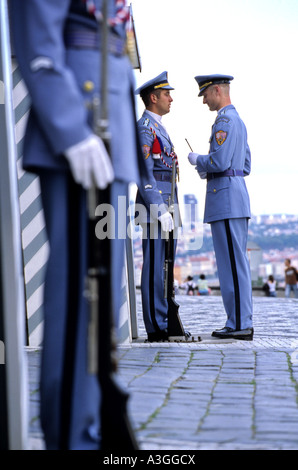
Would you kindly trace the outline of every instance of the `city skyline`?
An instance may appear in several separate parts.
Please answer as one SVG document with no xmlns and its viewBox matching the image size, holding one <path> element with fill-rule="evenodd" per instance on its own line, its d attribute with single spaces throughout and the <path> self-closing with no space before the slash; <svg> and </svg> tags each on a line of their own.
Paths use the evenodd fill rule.
<svg viewBox="0 0 298 470">
<path fill-rule="evenodd" d="M 278 279 L 279 287 L 284 285 L 284 260 L 289 257 L 294 265 L 298 270 L 298 250 L 296 233 L 298 233 L 298 215 L 292 214 L 265 214 L 252 217 L 249 223 L 248 254 L 251 270 L 253 285 L 259 285 L 272 273 Z M 219 286 L 216 274 L 216 262 L 213 248 L 210 224 L 204 224 L 200 221 L 196 220 L 194 228 L 194 221 L 188 216 L 192 213 L 190 209 L 182 223 L 188 227 L 184 233 L 180 231 L 178 238 L 175 266 L 175 278 L 181 284 L 188 275 L 197 276 L 203 272 L 206 276 L 211 287 Z M 138 228 L 137 236 L 134 240 L 134 256 L 136 285 L 140 285 L 140 279 L 142 264 L 141 233 Z M 195 202 L 195 196 L 189 193 L 185 200 Z M 179 205 L 183 207 L 184 201 Z"/>
</svg>

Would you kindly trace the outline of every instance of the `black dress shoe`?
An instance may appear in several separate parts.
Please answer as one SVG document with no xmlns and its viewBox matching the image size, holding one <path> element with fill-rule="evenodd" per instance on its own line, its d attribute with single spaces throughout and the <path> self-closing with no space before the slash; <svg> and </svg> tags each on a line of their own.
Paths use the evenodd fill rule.
<svg viewBox="0 0 298 470">
<path fill-rule="evenodd" d="M 156 332 L 151 333 L 147 333 L 148 339 L 147 337 L 147 342 L 152 342 L 167 341 L 168 339 L 168 332 L 166 328 L 165 330 L 161 330 Z"/>
<path fill-rule="evenodd" d="M 223 328 L 219 330 L 214 330 L 216 331 L 212 332 L 212 336 L 215 337 L 222 339 L 232 338 L 233 339 L 244 340 L 251 341 L 253 338 L 253 332 L 254 332 L 253 328 L 250 328 L 242 330 L 235 330 L 231 328 L 227 327 Z"/>
</svg>

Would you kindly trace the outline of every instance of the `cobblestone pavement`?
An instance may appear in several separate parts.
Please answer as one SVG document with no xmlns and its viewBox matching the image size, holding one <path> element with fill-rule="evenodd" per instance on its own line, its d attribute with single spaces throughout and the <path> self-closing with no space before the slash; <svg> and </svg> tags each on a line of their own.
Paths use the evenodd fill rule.
<svg viewBox="0 0 298 470">
<path fill-rule="evenodd" d="M 130 392 L 129 407 L 130 416 L 141 450 L 273 450 L 298 449 L 298 301 L 294 299 L 254 297 L 254 340 L 250 342 L 233 340 L 216 340 L 209 335 L 214 329 L 223 327 L 226 319 L 220 296 L 199 297 L 177 296 L 176 300 L 180 305 L 180 316 L 185 328 L 194 335 L 199 335 L 203 341 L 186 343 L 144 343 L 145 333 L 141 317 L 140 298 L 137 294 L 139 339 L 130 344 L 119 347 L 119 381 Z M 38 410 L 39 402 L 38 391 L 39 351 L 28 349 L 30 386 L 30 438 L 31 448 L 42 448 L 42 438 L 39 427 Z"/>
</svg>

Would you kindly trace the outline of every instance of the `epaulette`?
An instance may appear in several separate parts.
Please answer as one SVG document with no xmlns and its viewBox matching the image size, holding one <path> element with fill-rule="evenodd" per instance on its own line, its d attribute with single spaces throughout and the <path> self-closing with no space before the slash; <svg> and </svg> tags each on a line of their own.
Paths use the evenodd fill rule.
<svg viewBox="0 0 298 470">
<path fill-rule="evenodd" d="M 217 120 L 216 118 L 215 124 L 222 123 L 220 122 L 224 123 L 228 123 L 232 120 L 229 117 L 224 115 L 219 115 L 221 116 L 218 116 Z"/>
<path fill-rule="evenodd" d="M 140 134 L 146 134 L 150 136 L 155 135 L 149 130 L 151 129 L 144 128 L 140 128 L 139 131 Z"/>
<path fill-rule="evenodd" d="M 148 127 L 150 122 L 149 118 L 145 118 L 143 122 L 142 123 L 143 126 L 147 126 Z"/>
</svg>

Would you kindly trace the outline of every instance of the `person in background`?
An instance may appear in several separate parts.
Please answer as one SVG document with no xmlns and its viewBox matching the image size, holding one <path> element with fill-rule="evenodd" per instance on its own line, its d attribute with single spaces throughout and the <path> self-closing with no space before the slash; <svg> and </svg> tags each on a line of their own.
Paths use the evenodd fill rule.
<svg viewBox="0 0 298 470">
<path fill-rule="evenodd" d="M 201 295 L 209 295 L 210 291 L 208 287 L 208 283 L 206 279 L 204 274 L 201 274 L 199 278 L 198 285 L 198 294 Z"/>
<path fill-rule="evenodd" d="M 213 331 L 212 336 L 219 338 L 231 338 L 249 341 L 253 339 L 253 321 L 252 292 L 250 268 L 247 256 L 248 221 L 251 216 L 249 196 L 244 179 L 250 172 L 251 164 L 251 156 L 247 138 L 246 128 L 238 113 L 231 102 L 230 93 L 230 84 L 233 76 L 216 74 L 194 77 L 199 86 L 199 96 L 203 96 L 203 104 L 207 104 L 211 112 L 216 110 L 217 114 L 210 138 L 210 149 L 207 156 L 192 152 L 188 155 L 189 162 L 196 167 L 200 177 L 207 180 L 204 222 L 211 224 L 212 236 L 215 252 L 222 297 L 227 316 L 227 320 L 223 329 Z"/>
<path fill-rule="evenodd" d="M 297 287 L 298 273 L 295 267 L 291 265 L 291 261 L 288 257 L 285 260 L 285 297 L 288 298 L 290 297 L 291 291 L 294 293 L 294 297 L 298 299 L 298 289 Z"/>
<path fill-rule="evenodd" d="M 273 275 L 269 275 L 267 280 L 263 287 L 263 289 L 265 292 L 266 296 L 272 297 L 276 297 L 277 296 L 276 291 L 276 286 L 277 284 L 275 280 Z"/>
<path fill-rule="evenodd" d="M 196 289 L 197 291 L 197 286 L 195 282 L 193 281 L 193 277 L 189 275 L 185 280 L 181 286 L 180 286 L 181 288 L 186 290 L 186 295 L 195 295 Z"/>
</svg>

